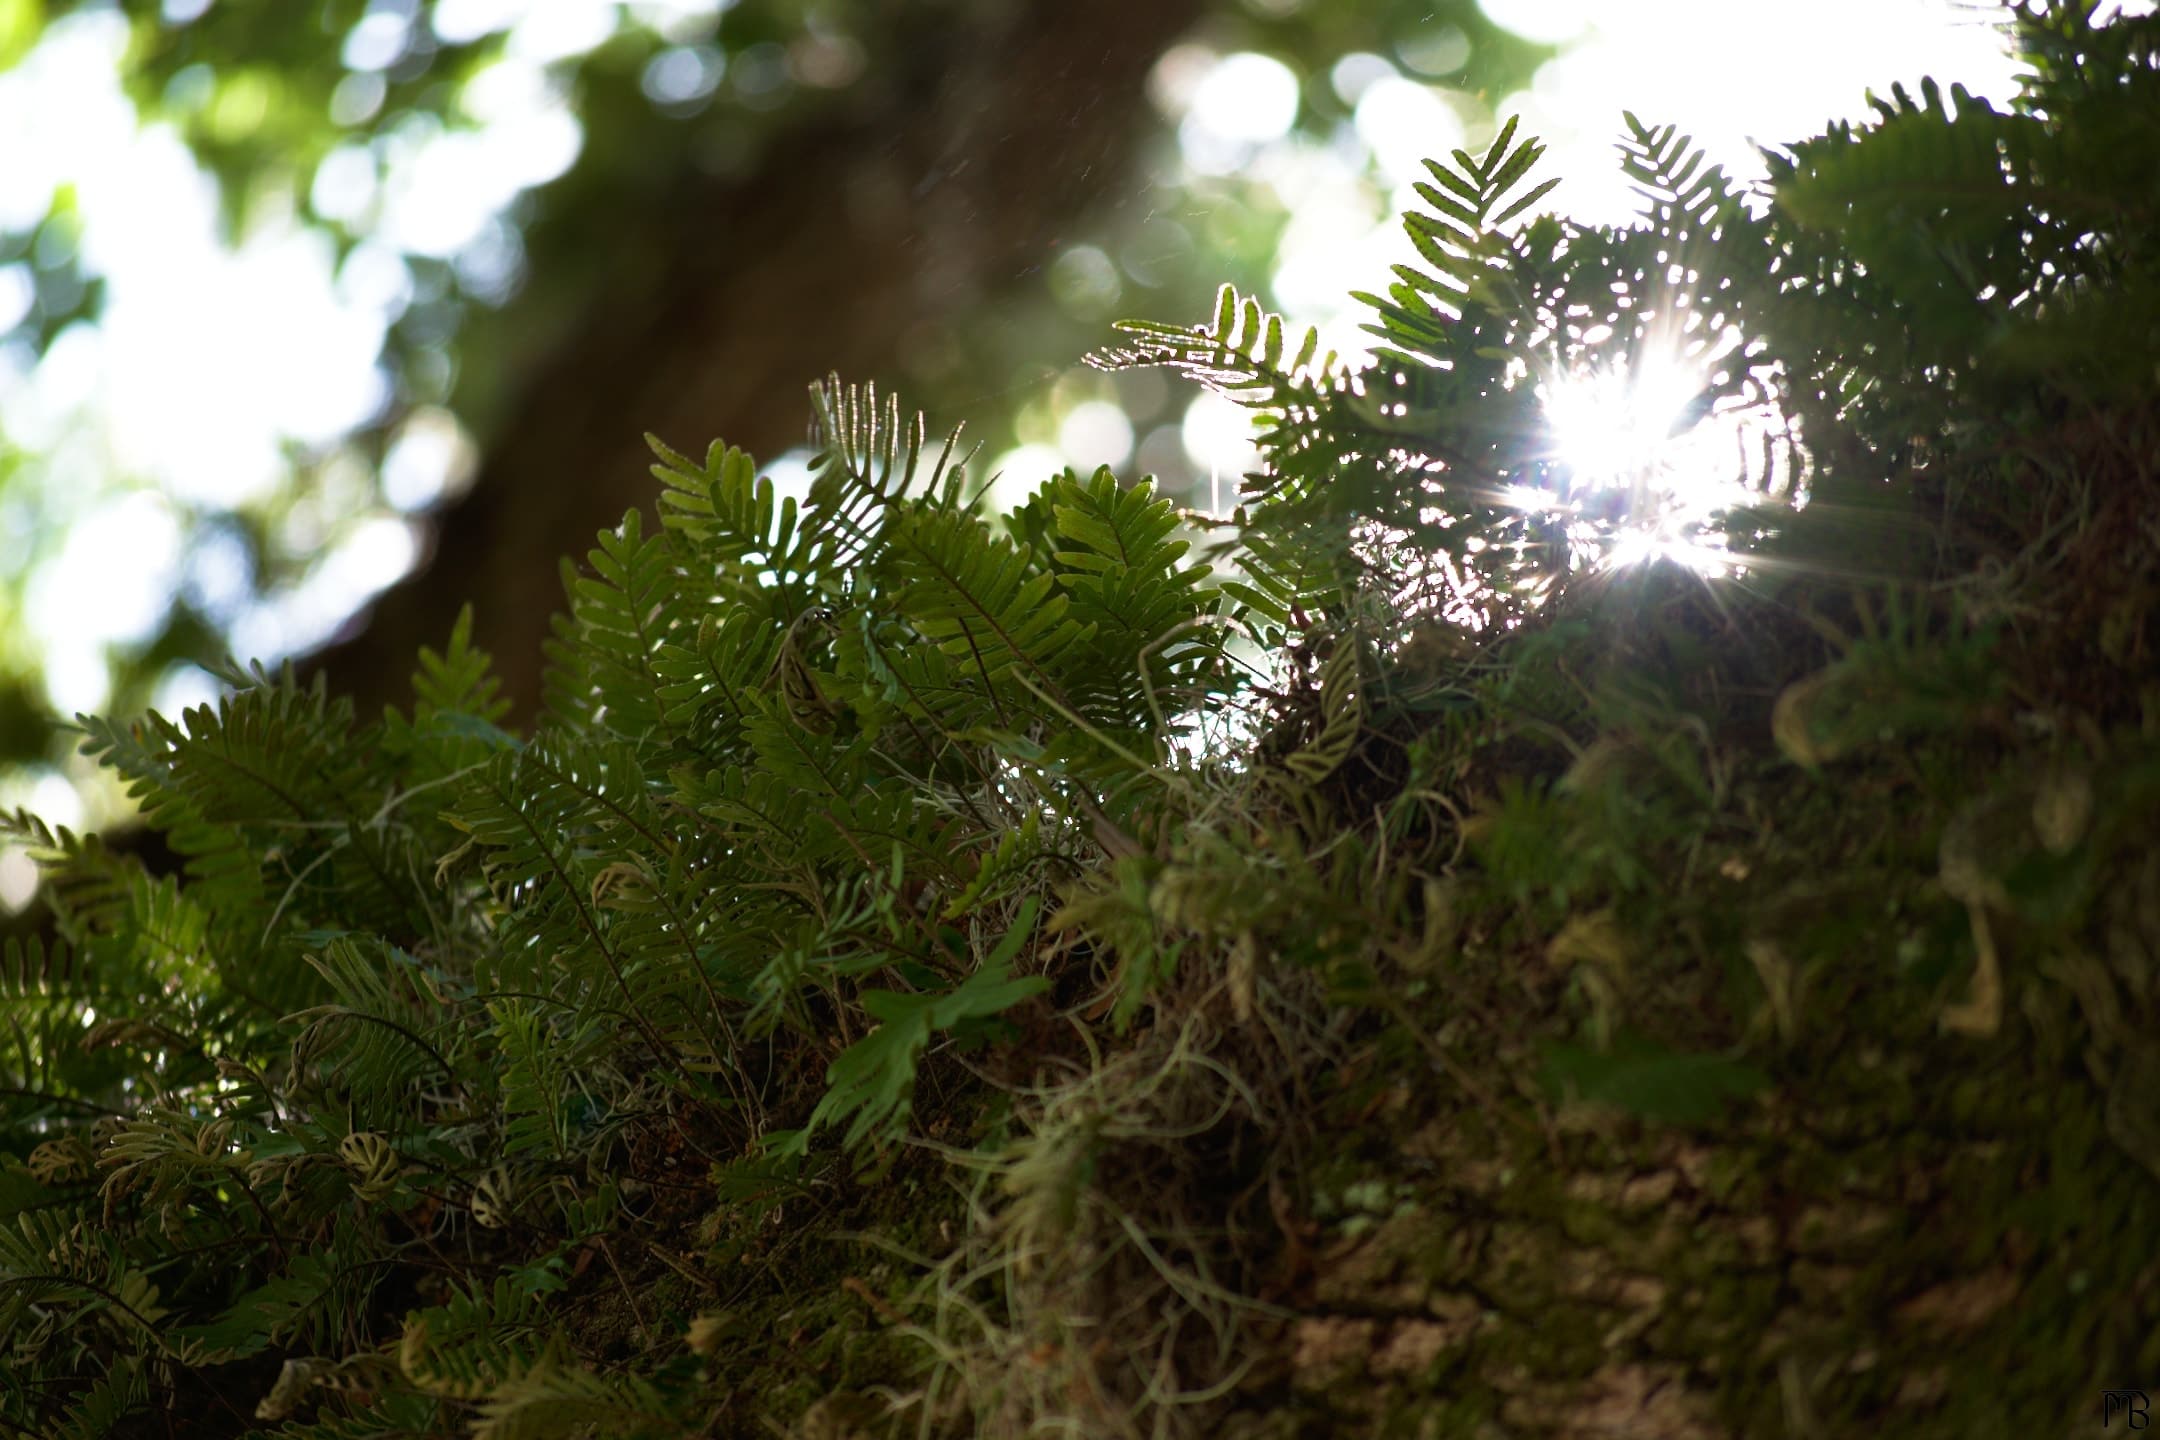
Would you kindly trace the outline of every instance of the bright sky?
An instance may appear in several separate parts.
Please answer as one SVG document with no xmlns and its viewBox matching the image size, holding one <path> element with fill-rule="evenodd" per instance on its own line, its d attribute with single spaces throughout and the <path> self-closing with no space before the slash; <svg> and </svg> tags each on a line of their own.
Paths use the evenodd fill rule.
<svg viewBox="0 0 2160 1440">
<path fill-rule="evenodd" d="M 311 647 L 414 561 L 413 514 L 439 501 L 471 466 L 470 442 L 451 415 L 424 409 L 404 427 L 378 485 L 340 440 L 383 406 L 382 335 L 414 296 L 408 254 L 451 259 L 476 282 L 518 263 L 503 209 L 574 162 L 583 139 L 546 66 L 591 48 L 627 19 L 664 35 L 715 9 L 711 0 L 443 0 L 435 22 L 449 40 L 508 30 L 508 54 L 459 97 L 473 128 L 446 133 L 422 125 L 332 157 L 315 184 L 323 210 L 373 224 L 374 237 L 338 266 L 328 243 L 287 216 L 261 219 L 234 251 L 217 240 L 215 187 L 168 127 L 142 127 L 116 82 L 126 23 L 107 10 L 63 18 L 0 85 L 0 228 L 27 229 L 43 216 L 58 185 L 76 187 L 84 263 L 108 283 L 102 321 L 65 332 L 43 356 L 0 346 L 0 426 L 38 465 L 0 510 L 0 545 L 34 533 L 66 537 L 32 559 L 26 630 L 41 643 L 50 697 L 63 712 L 98 709 L 107 699 L 103 651 L 153 634 L 172 594 L 185 585 L 230 624 L 236 651 L 269 661 Z M 2002 102 L 2014 92 L 2012 69 L 1982 12 L 1943 0 L 1479 0 L 1497 23 L 1568 48 L 1498 108 L 1552 145 L 1544 173 L 1568 177 L 1551 202 L 1585 221 L 1624 219 L 1629 201 L 1612 154 L 1622 108 L 1693 133 L 1734 174 L 1760 173 L 1747 142 L 1812 135 L 1826 118 L 1863 116 L 1865 89 L 1931 74 Z M 1355 54 L 1315 79 L 1354 107 L 1355 123 L 1320 141 L 1293 136 L 1299 79 L 1273 57 L 1182 46 L 1162 60 L 1151 88 L 1196 176 L 1243 172 L 1275 187 L 1292 216 L 1275 275 L 1276 302 L 1348 353 L 1360 340 L 1348 290 L 1385 288 L 1389 262 L 1410 257 L 1395 220 L 1423 159 L 1489 133 L 1492 116 L 1446 84 L 1467 53 L 1459 33 L 1442 26 L 1410 45 L 1404 62 Z M 1142 437 L 1117 407 L 1084 397 L 1056 412 L 1038 441 L 993 462 L 1027 487 L 1062 465 L 1126 464 L 1151 443 L 1180 445 L 1203 469 L 1234 478 L 1250 461 L 1245 414 L 1203 395 L 1169 426 Z M 275 489 L 294 450 L 333 458 L 286 539 L 323 556 L 314 574 L 290 592 L 249 607 L 235 543 L 209 535 L 187 550 L 184 518 L 242 507 Z M 400 53 L 405 22 L 386 15 L 354 32 L 340 104 L 380 103 L 376 73 Z M 0 804 L 29 802 L 54 821 L 79 822 L 83 808 L 62 776 L 40 771 L 1 786 Z M 657 100 L 711 86 L 725 58 L 680 46 L 646 78 Z M 28 306 L 28 271 L 0 265 L 0 333 Z M 158 697 L 168 714 L 209 694 L 207 678 L 189 671 Z M 1116 280 L 1096 251 L 1060 268 L 1082 285 Z M 25 877 L 0 857 L 0 904 L 26 899 Z"/>
</svg>

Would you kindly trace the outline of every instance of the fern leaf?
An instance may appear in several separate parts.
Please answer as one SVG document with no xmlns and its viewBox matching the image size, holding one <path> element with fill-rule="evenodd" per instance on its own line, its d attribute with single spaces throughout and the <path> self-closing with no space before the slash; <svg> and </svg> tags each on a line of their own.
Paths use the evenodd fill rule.
<svg viewBox="0 0 2160 1440">
<path fill-rule="evenodd" d="M 836 1057 L 829 1069 L 827 1093 L 816 1108 L 804 1134 L 847 1120 L 843 1143 L 851 1149 L 867 1144 L 882 1148 L 904 1131 L 911 1108 L 917 1065 L 933 1034 L 997 1015 L 1049 986 L 1042 977 L 1011 977 L 1009 967 L 1033 929 L 1038 905 L 1030 898 L 994 952 L 966 982 L 943 993 L 910 994 L 871 990 L 860 996 L 864 1009 L 881 1022 L 875 1030 Z"/>
<path fill-rule="evenodd" d="M 688 631 L 685 599 L 681 591 L 681 560 L 667 533 L 645 537 L 640 513 L 632 508 L 615 530 L 602 532 L 587 558 L 591 576 L 565 571 L 572 611 L 548 651 L 558 675 L 549 692 L 561 718 L 575 725 L 579 720 L 627 738 L 640 738 L 660 729 L 669 711 L 666 682 L 653 665 L 660 648 Z"/>
<path fill-rule="evenodd" d="M 935 510 L 960 509 L 964 464 L 953 462 L 960 432 L 951 432 L 915 491 L 922 465 L 925 427 L 920 414 L 903 423 L 897 398 L 888 395 L 881 404 L 875 386 L 843 385 L 836 374 L 810 388 L 819 450 L 812 460 L 813 481 L 807 510 L 814 525 L 832 537 L 820 563 L 839 571 L 859 563 L 890 518 L 903 512 L 902 501 L 914 499 Z"/>
</svg>

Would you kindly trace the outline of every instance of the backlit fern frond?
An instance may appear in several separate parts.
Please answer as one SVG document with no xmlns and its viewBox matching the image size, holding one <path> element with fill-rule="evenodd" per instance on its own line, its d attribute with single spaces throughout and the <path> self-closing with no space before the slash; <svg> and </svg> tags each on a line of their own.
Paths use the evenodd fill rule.
<svg viewBox="0 0 2160 1440">
<path fill-rule="evenodd" d="M 1320 358 L 1318 330 L 1308 328 L 1294 353 L 1287 348 L 1285 324 L 1280 316 L 1266 312 L 1255 298 L 1241 296 L 1227 283 L 1220 288 L 1212 322 L 1189 328 L 1148 321 L 1121 321 L 1116 328 L 1133 340 L 1096 351 L 1089 360 L 1100 368 L 1113 369 L 1160 365 L 1175 368 L 1190 378 L 1232 398 L 1248 403 L 1280 404 L 1293 396 L 1301 384 L 1314 384 L 1334 374 L 1339 367 L 1332 351 Z"/>
<path fill-rule="evenodd" d="M 1071 605 L 1053 574 L 1008 539 L 990 534 L 981 519 L 961 511 L 933 510 L 904 515 L 895 521 L 891 538 L 899 612 L 926 641 L 939 647 L 953 667 L 977 681 L 986 694 L 1003 695 L 1016 688 L 1006 675 L 1015 670 L 1038 684 L 1056 684 L 1053 668 L 1065 650 L 1088 639 L 1092 629 L 1067 615 Z"/>
<path fill-rule="evenodd" d="M 1220 289 L 1211 323 L 1188 328 L 1147 321 L 1121 322 L 1117 328 L 1133 340 L 1091 353 L 1089 363 L 1103 369 L 1166 366 L 1254 410 L 1260 449 L 1269 463 L 1264 472 L 1241 478 L 1241 494 L 1250 502 L 1265 499 L 1278 503 L 1306 498 L 1324 480 L 1318 468 L 1356 452 L 1357 417 L 1345 404 L 1356 393 L 1353 380 L 1332 351 L 1320 354 L 1318 332 L 1308 328 L 1294 352 L 1288 348 L 1283 320 L 1226 284 Z"/>
<path fill-rule="evenodd" d="M 1453 166 L 1426 160 L 1432 182 L 1418 181 L 1413 188 L 1430 211 L 1407 214 L 1404 227 L 1430 271 L 1399 264 L 1387 297 L 1358 296 L 1378 311 L 1381 323 L 1366 327 L 1393 348 L 1381 350 L 1381 358 L 1410 364 L 1455 361 L 1511 336 L 1516 310 L 1492 287 L 1509 273 L 1509 242 L 1503 227 L 1525 212 L 1558 183 L 1557 177 L 1521 188 L 1546 147 L 1531 138 L 1514 144 L 1519 117 L 1509 118 L 1481 160 L 1460 149 L 1452 151 Z M 1463 326 L 1482 343 L 1467 346 Z"/>
<path fill-rule="evenodd" d="M 1069 474 L 1054 481 L 1057 564 L 1076 619 L 1089 628 L 1089 641 L 1062 669 L 1066 691 L 1092 710 L 1106 711 L 1128 725 L 1166 724 L 1164 709 L 1182 710 L 1205 697 L 1204 675 L 1220 661 L 1223 631 L 1215 620 L 1220 598 L 1203 586 L 1211 568 L 1203 562 L 1180 566 L 1189 544 L 1173 537 L 1180 523 L 1170 502 L 1157 498 L 1148 482 L 1122 487 L 1105 468 L 1084 484 Z"/>
<path fill-rule="evenodd" d="M 911 499 L 930 509 L 950 511 L 961 508 L 964 467 L 953 459 L 960 432 L 949 433 L 926 473 L 923 469 L 925 424 L 919 415 L 904 420 L 896 397 L 889 394 L 881 401 L 874 385 L 842 385 L 837 375 L 811 387 L 817 453 L 811 462 L 814 475 L 807 510 L 812 525 L 829 538 L 820 562 L 834 572 L 853 567 L 877 541 L 883 526 Z"/>
<path fill-rule="evenodd" d="M 1365 564 L 1357 552 L 1382 536 L 1460 558 L 1468 536 L 1495 539 L 1498 499 L 1535 431 L 1529 388 L 1515 383 L 1535 348 L 1516 275 L 1525 255 L 1557 245 L 1558 227 L 1548 219 L 1518 238 L 1505 229 L 1555 182 L 1526 183 L 1544 147 L 1516 138 L 1512 119 L 1481 158 L 1457 150 L 1451 165 L 1428 161 L 1432 181 L 1417 185 L 1427 210 L 1406 217 L 1405 226 L 1427 269 L 1401 264 L 1386 296 L 1359 295 L 1377 314 L 1378 368 L 1356 374 L 1328 359 L 1314 365 L 1315 336 L 1289 354 L 1280 322 L 1225 287 L 1212 325 L 1186 331 L 1147 322 L 1120 327 L 1141 341 L 1091 357 L 1103 366 L 1170 365 L 1256 409 L 1265 471 L 1245 478 L 1239 536 L 1250 549 L 1256 539 L 1273 557 L 1256 563 L 1279 578 L 1273 603 L 1287 619 L 1291 596 L 1324 596 L 1338 617 Z M 1520 541 L 1485 561 L 1520 564 Z"/>
<path fill-rule="evenodd" d="M 1817 319 L 1826 349 L 1837 337 L 1829 318 L 1854 321 L 1871 343 L 1851 347 L 1847 362 L 1897 375 L 1892 391 L 1916 373 L 1965 392 L 1976 406 L 2011 407 L 2034 382 L 2096 398 L 2148 383 L 2137 366 L 2119 357 L 2151 351 L 2160 313 L 2149 298 L 2160 251 L 2153 243 L 2160 191 L 2144 158 L 2160 116 L 2160 18 L 2122 15 L 2096 25 L 2092 6 L 2073 4 L 2015 6 L 2015 35 L 2028 68 L 2020 103 L 2007 113 L 1957 87 L 1923 82 L 1919 98 L 1896 86 L 1869 127 L 1840 126 L 1770 157 L 1779 207 L 1853 265 L 1828 289 L 1872 304 L 1838 306 Z"/>
<path fill-rule="evenodd" d="M 821 557 L 823 531 L 802 519 L 795 497 L 778 497 L 771 479 L 757 475 L 754 461 L 742 451 L 715 442 L 700 465 L 648 435 L 647 441 L 662 462 L 650 468 L 665 486 L 659 505 L 663 525 L 689 540 L 691 550 L 711 569 L 714 594 L 734 608 L 784 619 L 811 605 L 824 567 Z"/>
</svg>

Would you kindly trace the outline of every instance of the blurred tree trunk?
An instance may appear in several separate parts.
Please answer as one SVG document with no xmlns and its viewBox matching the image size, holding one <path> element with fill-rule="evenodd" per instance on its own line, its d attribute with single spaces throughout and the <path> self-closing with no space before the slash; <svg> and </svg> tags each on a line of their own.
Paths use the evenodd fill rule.
<svg viewBox="0 0 2160 1440">
<path fill-rule="evenodd" d="M 372 612 L 313 660 L 370 715 L 384 701 L 405 702 L 418 645 L 440 645 L 461 603 L 475 604 L 475 640 L 493 654 L 520 720 L 529 716 L 540 691 L 541 643 L 562 600 L 559 556 L 583 557 L 597 532 L 654 495 L 643 431 L 696 455 L 716 436 L 767 458 L 801 442 L 809 415 L 806 384 L 832 370 L 850 379 L 890 379 L 911 330 L 987 302 L 1055 255 L 1062 234 L 1094 201 L 1130 183 L 1137 146 L 1155 126 L 1142 88 L 1151 64 L 1203 8 L 1199 0 L 1116 0 L 1076 7 L 1052 2 L 1002 7 L 996 19 L 924 29 L 900 55 L 875 55 L 853 112 L 776 141 L 748 178 L 730 183 L 688 174 L 655 239 L 622 248 L 639 259 L 612 276 L 566 342 L 535 363 L 465 497 L 441 514 L 431 563 L 377 600 Z"/>
</svg>

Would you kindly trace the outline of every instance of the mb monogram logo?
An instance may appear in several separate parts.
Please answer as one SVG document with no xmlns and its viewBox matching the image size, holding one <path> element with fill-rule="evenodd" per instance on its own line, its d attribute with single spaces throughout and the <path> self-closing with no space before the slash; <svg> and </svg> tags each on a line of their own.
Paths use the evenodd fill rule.
<svg viewBox="0 0 2160 1440">
<path fill-rule="evenodd" d="M 2102 1428 L 2111 1428 L 2118 1417 L 2126 1421 L 2126 1428 L 2133 1431 L 2144 1431 L 2150 1426 L 2150 1407 L 2147 1393 L 2139 1389 L 2110 1389 L 2101 1391 Z"/>
</svg>

